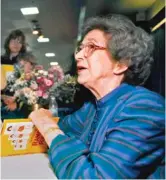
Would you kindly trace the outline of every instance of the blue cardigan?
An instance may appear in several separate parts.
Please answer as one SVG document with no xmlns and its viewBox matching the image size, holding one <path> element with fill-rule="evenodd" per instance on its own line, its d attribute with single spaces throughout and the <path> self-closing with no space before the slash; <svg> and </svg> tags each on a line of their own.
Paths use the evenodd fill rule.
<svg viewBox="0 0 166 180">
<path fill-rule="evenodd" d="M 165 143 L 164 139 L 165 125 L 165 114 L 164 99 L 159 95 L 144 88 L 140 87 L 131 86 L 127 84 L 123 84 L 97 102 L 87 102 L 81 109 L 71 115 L 65 117 L 59 124 L 60 128 L 65 132 L 65 135 L 58 135 L 52 142 L 49 151 L 49 158 L 51 163 L 58 178 L 65 179 L 75 179 L 79 178 L 84 179 L 106 179 L 104 178 L 113 179 L 139 179 L 143 178 L 158 179 L 164 179 L 164 169 Z"/>
</svg>

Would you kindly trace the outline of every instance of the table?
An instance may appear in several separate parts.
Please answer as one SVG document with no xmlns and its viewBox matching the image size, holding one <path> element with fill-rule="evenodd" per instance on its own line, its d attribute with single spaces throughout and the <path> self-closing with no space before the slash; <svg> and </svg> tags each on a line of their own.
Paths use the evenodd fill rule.
<svg viewBox="0 0 166 180">
<path fill-rule="evenodd" d="M 1 179 L 57 179 L 49 163 L 49 160 L 47 154 L 41 153 L 39 154 L 32 154 L 15 156 L 1 157 Z"/>
</svg>

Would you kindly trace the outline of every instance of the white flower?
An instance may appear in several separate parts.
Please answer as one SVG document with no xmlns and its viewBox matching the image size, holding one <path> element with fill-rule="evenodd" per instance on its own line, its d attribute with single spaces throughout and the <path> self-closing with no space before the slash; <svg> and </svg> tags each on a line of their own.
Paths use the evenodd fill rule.
<svg viewBox="0 0 166 180">
<path fill-rule="evenodd" d="M 43 74 L 44 72 L 44 70 L 38 70 L 38 73 Z"/>
<path fill-rule="evenodd" d="M 49 74 L 47 73 L 49 72 L 45 71 L 44 70 L 43 75 L 47 76 Z"/>
</svg>

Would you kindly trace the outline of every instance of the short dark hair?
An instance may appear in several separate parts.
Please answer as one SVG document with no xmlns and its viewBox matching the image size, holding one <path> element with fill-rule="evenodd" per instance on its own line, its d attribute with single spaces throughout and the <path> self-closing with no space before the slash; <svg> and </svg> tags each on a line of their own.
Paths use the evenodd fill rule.
<svg viewBox="0 0 166 180">
<path fill-rule="evenodd" d="M 153 61 L 153 55 L 152 57 L 154 46 L 154 44 L 152 36 L 139 27 L 135 26 L 133 22 L 129 19 L 126 17 L 122 15 L 113 14 L 108 16 L 102 17 L 93 17 L 89 19 L 88 19 L 83 28 L 82 35 L 82 41 L 86 34 L 92 30 L 97 29 L 98 29 L 111 36 L 111 37 L 108 41 L 108 47 L 110 52 L 114 59 L 121 62 L 121 61 L 125 62 L 126 60 L 129 65 L 128 69 L 125 73 L 125 76 L 123 82 L 125 82 L 134 85 L 143 85 L 148 78 L 150 74 Z"/>
<path fill-rule="evenodd" d="M 18 62 L 22 60 L 27 61 L 25 62 L 30 62 L 31 64 L 31 65 L 35 66 L 37 63 L 36 58 L 32 53 L 28 52 L 24 53 L 19 54 L 18 58 Z"/>
<path fill-rule="evenodd" d="M 21 37 L 22 41 L 22 47 L 20 51 L 20 53 L 25 53 L 26 51 L 26 42 L 25 44 L 26 39 L 24 33 L 20 30 L 16 30 L 12 31 L 6 39 L 4 44 L 5 54 L 8 55 L 10 54 L 9 44 L 11 40 L 11 39 L 15 39 L 19 37 Z"/>
</svg>

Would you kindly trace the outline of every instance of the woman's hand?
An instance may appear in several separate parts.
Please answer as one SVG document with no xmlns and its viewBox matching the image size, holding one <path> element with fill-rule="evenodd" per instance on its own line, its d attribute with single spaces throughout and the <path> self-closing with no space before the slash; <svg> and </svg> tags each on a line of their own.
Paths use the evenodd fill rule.
<svg viewBox="0 0 166 180">
<path fill-rule="evenodd" d="M 61 131 L 58 126 L 57 124 L 53 119 L 53 117 L 50 111 L 42 108 L 41 109 L 34 111 L 29 115 L 29 117 L 37 128 L 41 134 L 42 134 L 46 141 L 49 146 L 50 146 L 51 143 L 54 138 L 57 134 L 58 130 L 60 135 L 61 134 L 63 134 L 59 131 Z"/>
</svg>

